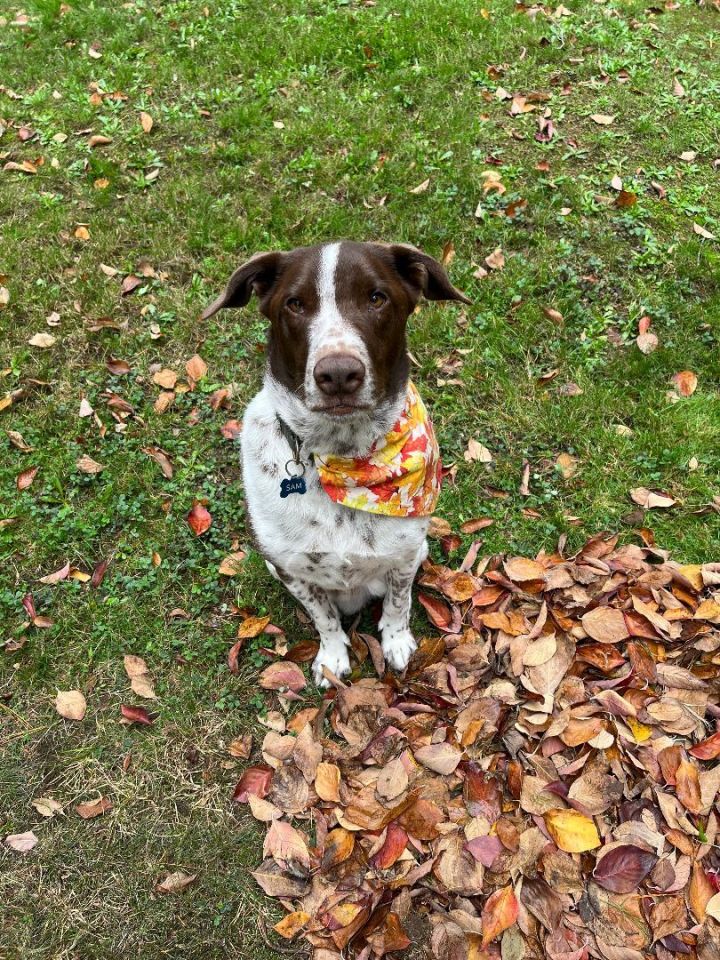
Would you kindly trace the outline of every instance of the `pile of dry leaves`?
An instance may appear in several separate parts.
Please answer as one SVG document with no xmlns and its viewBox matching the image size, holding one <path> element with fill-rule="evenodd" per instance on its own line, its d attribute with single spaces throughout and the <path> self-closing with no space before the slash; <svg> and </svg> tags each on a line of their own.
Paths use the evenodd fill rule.
<svg viewBox="0 0 720 960">
<path fill-rule="evenodd" d="M 720 564 L 681 566 L 653 546 L 617 545 L 617 537 L 598 536 L 569 560 L 559 554 L 478 560 L 476 545 L 458 570 L 426 564 L 419 596 L 440 636 L 423 639 L 404 680 L 391 674 L 346 684 L 336 680 L 321 709 L 303 708 L 287 723 L 282 712 L 272 710 L 262 749 L 264 763 L 246 769 L 234 794 L 267 827 L 262 864 L 253 877 L 288 913 L 274 928 L 283 938 L 304 937 L 315 960 L 380 957 L 404 950 L 445 960 L 644 960 L 718 960 L 720 952 L 720 848 L 718 844 L 720 607 Z M 307 683 L 298 665 L 287 658 L 266 668 L 260 682 L 288 707 Z M 357 652 L 365 649 L 382 675 L 378 642 L 361 634 L 353 639 Z"/>
</svg>

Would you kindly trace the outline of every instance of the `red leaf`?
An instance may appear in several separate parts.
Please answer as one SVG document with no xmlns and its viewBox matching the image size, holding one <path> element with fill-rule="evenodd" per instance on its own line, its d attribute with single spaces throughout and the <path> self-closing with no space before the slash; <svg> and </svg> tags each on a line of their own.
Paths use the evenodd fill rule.
<svg viewBox="0 0 720 960">
<path fill-rule="evenodd" d="M 404 851 L 407 845 L 408 839 L 408 834 L 401 826 L 394 821 L 388 825 L 386 838 L 382 846 L 373 857 L 373 863 L 376 869 L 383 870 L 389 869 L 398 859 Z"/>
<path fill-rule="evenodd" d="M 29 593 L 23 597 L 22 604 L 24 608 L 31 620 L 35 621 L 37 614 L 33 599 L 32 594 Z"/>
<path fill-rule="evenodd" d="M 211 515 L 204 505 L 200 501 L 195 500 L 191 509 L 187 516 L 187 521 L 196 536 L 201 536 L 209 529 L 212 523 L 212 519 Z"/>
<path fill-rule="evenodd" d="M 466 843 L 465 848 L 474 858 L 483 864 L 486 868 L 490 868 L 499 854 L 504 850 L 503 846 L 497 836 L 492 836 L 489 835 L 476 837 Z"/>
<path fill-rule="evenodd" d="M 465 777 L 463 795 L 468 812 L 472 816 L 483 816 L 492 824 L 501 816 L 501 793 L 497 781 L 489 776 L 474 762 L 469 762 L 464 768 Z"/>
<path fill-rule="evenodd" d="M 702 760 L 712 760 L 720 757 L 720 731 L 719 731 L 689 749 L 689 753 L 696 758 Z"/>
<path fill-rule="evenodd" d="M 145 708 L 136 706 L 121 704 L 120 707 L 121 713 L 124 718 L 132 723 L 151 726 L 154 722 Z"/>
<path fill-rule="evenodd" d="M 440 600 L 424 593 L 418 593 L 418 599 L 425 609 L 431 622 L 440 630 L 446 630 L 451 624 L 453 619 L 451 611 L 447 604 Z"/>
<path fill-rule="evenodd" d="M 655 854 L 630 844 L 624 844 L 611 850 L 599 860 L 593 873 L 593 877 L 597 883 L 614 893 L 624 894 L 635 892 L 638 886 L 654 867 L 659 859 Z"/>
<path fill-rule="evenodd" d="M 265 765 L 249 766 L 243 773 L 235 788 L 232 800 L 239 803 L 247 803 L 250 795 L 262 798 L 266 796 L 269 790 L 273 775 L 273 770 Z"/>
</svg>

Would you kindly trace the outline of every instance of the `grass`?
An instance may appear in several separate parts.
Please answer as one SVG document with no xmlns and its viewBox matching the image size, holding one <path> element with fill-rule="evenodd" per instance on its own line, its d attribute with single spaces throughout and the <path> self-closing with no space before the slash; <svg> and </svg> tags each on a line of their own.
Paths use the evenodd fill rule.
<svg viewBox="0 0 720 960">
<path fill-rule="evenodd" d="M 0 412 L 0 521 L 0 579 L 0 640 L 13 641 L 0 656 L 0 835 L 35 829 L 39 845 L 25 857 L 0 847 L 0 956 L 4 958 L 272 957 L 257 917 L 274 918 L 245 870 L 259 861 L 259 834 L 229 800 L 241 766 L 226 751 L 232 737 L 258 729 L 258 641 L 251 643 L 236 677 L 225 666 L 241 607 L 268 614 L 296 641 L 310 634 L 255 554 L 231 581 L 216 572 L 234 542 L 247 545 L 237 451 L 218 428 L 241 411 L 261 380 L 264 328 L 254 306 L 201 323 L 198 315 L 237 264 L 254 251 L 340 237 L 412 241 L 436 256 L 453 241 L 452 279 L 474 299 L 468 309 L 427 307 L 410 322 L 415 377 L 434 412 L 446 461 L 458 463 L 456 482 L 445 486 L 439 512 L 455 526 L 475 516 L 491 516 L 482 552 L 551 550 L 564 532 L 572 547 L 600 529 L 652 528 L 658 543 L 686 562 L 720 558 L 720 517 L 709 505 L 720 492 L 719 243 L 695 234 L 693 222 L 720 237 L 717 185 L 720 14 L 711 3 L 648 4 L 634 0 L 566 1 L 571 15 L 515 10 L 512 0 L 351 3 L 323 0 L 91 3 L 27 2 L 22 11 L 0 2 L 0 162 L 44 161 L 35 174 L 0 170 L 0 274 L 11 299 L 0 315 L 0 397 L 22 388 L 26 395 Z M 158 720 L 148 729 L 119 725 L 119 703 L 136 702 L 122 670 L 125 652 L 145 657 L 156 681 Z M 153 363 L 179 371 L 196 351 L 208 362 L 209 375 L 163 414 L 154 412 Z M 99 589 L 71 580 L 50 587 L 36 581 L 67 561 L 87 572 L 108 556 L 112 561 Z M 63 721 L 52 706 L 57 689 L 83 689 L 90 707 L 83 723 Z M 637 485 L 668 490 L 680 504 L 641 516 L 627 494 Z M 532 112 L 511 117 L 495 88 L 548 95 Z M 174 869 L 199 874 L 193 886 L 173 897 L 153 893 L 157 880 Z M 214 526 L 200 539 L 184 521 L 195 497 L 207 498 Z M 699 387 L 691 398 L 668 402 L 671 375 L 686 368 L 698 374 Z M 102 793 L 115 805 L 103 818 L 83 822 L 72 807 Z M 28 590 L 54 627 L 28 629 L 21 600 Z M 645 357 L 633 341 L 646 314 L 661 346 Z M 147 263 L 153 270 L 133 294 L 119 296 L 120 279 Z M 462 459 L 471 436 L 493 451 L 491 467 Z M 46 821 L 30 805 L 39 796 L 54 796 L 67 812 Z M 161 446 L 175 466 L 169 481 L 142 448 Z M 474 272 L 498 246 L 506 266 L 478 280 Z M 549 143 L 537 142 L 538 116 L 548 107 L 556 132 Z M 616 174 L 638 202 L 622 209 L 609 182 Z M 578 472 L 565 480 L 554 462 L 561 451 L 577 457 Z M 119 423 L 107 401 L 115 393 L 132 404 L 133 414 Z M 213 412 L 208 395 L 232 384 L 230 408 Z M 107 467 L 92 477 L 74 467 L 84 453 Z M 486 170 L 497 171 L 507 192 L 482 192 Z M 19 493 L 15 476 L 33 465 L 39 469 L 33 485 Z M 105 366 L 111 356 L 129 361 L 131 374 L 116 377 Z M 25 453 L 8 442 L 5 430 L 19 431 L 33 450 Z M 85 396 L 107 428 L 77 414 Z M 27 344 L 38 331 L 57 337 L 49 350 Z M 530 496 L 518 493 L 525 459 L 530 463 Z M 111 144 L 90 148 L 89 135 L 109 136 Z M 144 133 L 139 113 L 151 114 L 154 128 Z M 568 397 L 559 387 L 571 382 L 584 392 Z M 615 116 L 611 126 L 594 123 L 592 114 Z M 505 209 L 526 200 L 514 219 Z"/>
</svg>

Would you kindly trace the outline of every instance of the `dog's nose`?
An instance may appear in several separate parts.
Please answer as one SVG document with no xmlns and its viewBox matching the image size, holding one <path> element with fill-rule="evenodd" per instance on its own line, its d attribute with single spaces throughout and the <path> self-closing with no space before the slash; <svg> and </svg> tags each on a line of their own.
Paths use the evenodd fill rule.
<svg viewBox="0 0 720 960">
<path fill-rule="evenodd" d="M 327 355 L 318 361 L 314 368 L 313 375 L 318 388 L 327 396 L 348 395 L 355 394 L 364 382 L 366 372 L 365 367 L 360 359 L 350 354 L 335 353 Z"/>
</svg>

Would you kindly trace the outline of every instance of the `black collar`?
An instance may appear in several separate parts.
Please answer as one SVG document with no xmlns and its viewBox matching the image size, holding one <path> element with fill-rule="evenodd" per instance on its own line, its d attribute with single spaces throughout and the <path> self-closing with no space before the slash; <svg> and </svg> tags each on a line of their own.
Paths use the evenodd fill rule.
<svg viewBox="0 0 720 960">
<path fill-rule="evenodd" d="M 282 419 L 277 413 L 276 419 L 281 432 L 283 436 L 288 443 L 293 454 L 294 463 L 302 464 L 301 456 L 302 440 Z"/>
</svg>

